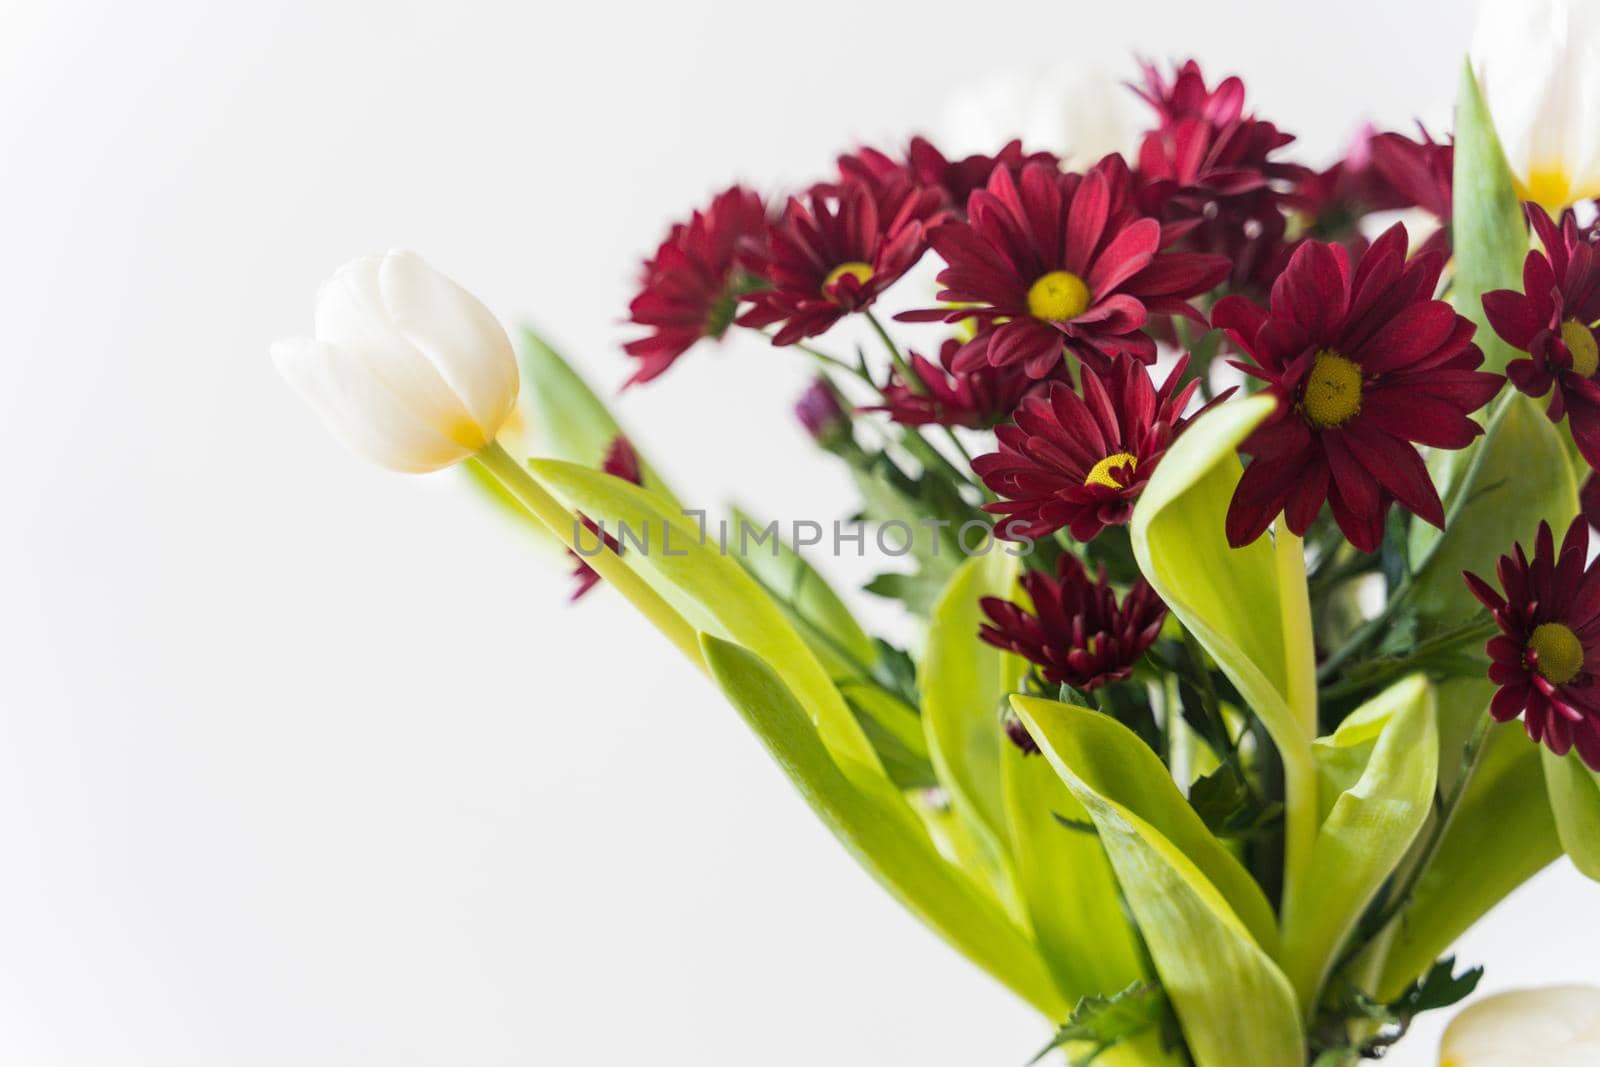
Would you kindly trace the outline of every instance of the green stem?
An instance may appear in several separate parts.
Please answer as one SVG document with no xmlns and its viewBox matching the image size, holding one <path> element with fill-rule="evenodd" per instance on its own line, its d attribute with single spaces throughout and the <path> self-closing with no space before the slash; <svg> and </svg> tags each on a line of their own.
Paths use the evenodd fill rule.
<svg viewBox="0 0 1600 1067">
<path fill-rule="evenodd" d="M 1374 669 L 1359 676 L 1321 689 L 1325 701 L 1333 701 L 1379 687 L 1392 680 L 1413 672 L 1435 655 L 1488 638 L 1498 632 L 1498 626 L 1492 619 L 1484 618 L 1420 642 L 1405 656 L 1383 662 Z"/>
<path fill-rule="evenodd" d="M 605 581 L 614 587 L 697 666 L 705 670 L 697 633 L 692 626 L 650 587 L 613 551 L 605 547 L 591 555 L 587 551 L 579 554 Z M 577 526 L 575 516 L 551 494 L 513 457 L 497 442 L 492 442 L 473 459 L 492 476 L 562 543 L 576 552 Z"/>
</svg>

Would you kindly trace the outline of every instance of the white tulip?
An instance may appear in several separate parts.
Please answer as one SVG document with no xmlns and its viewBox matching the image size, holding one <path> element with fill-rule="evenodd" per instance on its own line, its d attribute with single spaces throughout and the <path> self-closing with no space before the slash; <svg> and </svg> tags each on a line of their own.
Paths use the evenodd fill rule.
<svg viewBox="0 0 1600 1067">
<path fill-rule="evenodd" d="M 1130 153 L 1137 146 L 1136 99 L 1129 89 L 1103 70 L 1079 63 L 1023 74 L 1008 74 L 959 89 L 946 103 L 937 142 L 952 157 L 970 153 L 992 154 L 1013 138 L 1021 138 L 1025 149 L 1050 151 L 1083 168 L 1112 152 Z"/>
<path fill-rule="evenodd" d="M 1554 209 L 1600 195 L 1600 4 L 1594 0 L 1481 0 L 1472 49 L 1473 64 L 1506 154 L 1524 197 Z"/>
<path fill-rule="evenodd" d="M 1476 1002 L 1458 1014 L 1446 1030 L 1440 1049 L 1440 1067 L 1593 1067 L 1600 1062 L 1600 989 L 1584 986 L 1561 986 L 1499 994 Z"/>
<path fill-rule="evenodd" d="M 394 250 L 385 255 L 359 258 L 344 265 L 318 290 L 313 336 L 280 340 L 272 346 L 272 357 L 281 374 L 348 448 L 381 465 L 405 472 L 434 471 L 473 456 L 491 443 L 514 406 L 518 390 L 518 370 L 512 346 L 502 326 L 480 301 L 412 253 Z"/>
</svg>

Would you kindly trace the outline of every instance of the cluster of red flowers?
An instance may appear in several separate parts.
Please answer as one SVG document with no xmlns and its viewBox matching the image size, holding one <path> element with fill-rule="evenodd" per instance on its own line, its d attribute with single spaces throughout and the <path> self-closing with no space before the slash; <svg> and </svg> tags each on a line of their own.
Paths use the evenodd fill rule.
<svg viewBox="0 0 1600 1067">
<path fill-rule="evenodd" d="M 858 410 L 882 415 L 926 450 L 923 427 L 993 434 L 991 450 L 971 463 L 1001 537 L 1087 542 L 1129 521 L 1138 497 L 1210 388 L 1211 369 L 1182 350 L 1213 328 L 1232 350 L 1229 361 L 1279 406 L 1239 449 L 1249 459 L 1225 519 L 1231 544 L 1251 543 L 1276 521 L 1303 535 L 1325 511 L 1357 550 L 1379 551 L 1394 504 L 1437 526 L 1445 514 L 1420 450 L 1464 448 L 1484 431 L 1474 418 L 1505 380 L 1484 370 L 1472 323 L 1436 295 L 1450 247 L 1453 147 L 1428 135 L 1362 130 L 1335 165 L 1316 171 L 1285 157 L 1295 138 L 1251 111 L 1239 78 L 1209 84 L 1193 61 L 1168 72 L 1147 64 L 1135 89 L 1154 115 L 1130 161 L 1117 153 L 1075 169 L 1013 140 L 991 154 L 951 158 L 921 136 L 893 153 L 866 146 L 839 158 L 834 173 L 774 208 L 743 187 L 729 188 L 671 232 L 647 264 L 630 316 L 646 332 L 625 347 L 639 362 L 631 382 L 652 380 L 701 339 L 720 339 L 732 324 L 766 332 L 775 346 L 799 345 L 877 396 Z M 1491 643 L 1498 718 L 1524 715 L 1531 734 L 1600 766 L 1600 698 L 1591 693 L 1600 631 L 1600 582 L 1584 565 L 1585 534 L 1574 526 L 1557 558 L 1545 528 L 1530 563 L 1519 550 L 1499 568 L 1503 594 L 1470 579 L 1506 633 Z M 1518 390 L 1549 399 L 1549 418 L 1568 421 L 1581 454 L 1600 471 L 1600 267 L 1593 231 L 1529 206 L 1529 220 L 1541 246 L 1526 257 L 1523 290 L 1488 293 L 1484 311 L 1498 335 L 1523 354 L 1506 371 Z M 1055 576 L 1032 570 L 1021 579 L 1027 604 L 985 600 L 984 640 L 1028 658 L 1045 681 L 1088 690 L 1126 677 L 1157 635 L 1166 609 L 1141 580 L 1119 601 L 1104 573 L 1093 578 L 1069 547 Z M 900 350 L 873 312 L 880 298 L 930 253 L 939 260 L 937 306 L 900 311 L 897 321 L 945 326 L 926 355 Z M 839 384 L 820 379 L 795 408 L 814 438 L 850 463 L 864 459 Z M 812 349 L 812 340 L 854 314 L 864 314 L 895 356 L 886 377 Z M 1375 234 L 1375 215 L 1404 210 L 1431 232 L 1415 247 L 1401 224 Z M 606 468 L 637 482 L 639 465 L 620 438 Z M 1158 382 L 1150 367 L 1163 347 L 1178 358 Z M 1586 510 L 1600 518 L 1600 480 L 1585 488 Z"/>
</svg>

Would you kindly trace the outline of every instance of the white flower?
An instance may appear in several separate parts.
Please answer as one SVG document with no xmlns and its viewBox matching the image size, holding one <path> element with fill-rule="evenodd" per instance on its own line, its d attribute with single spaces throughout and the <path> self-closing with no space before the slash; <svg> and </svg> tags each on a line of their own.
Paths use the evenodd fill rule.
<svg viewBox="0 0 1600 1067">
<path fill-rule="evenodd" d="M 973 153 L 992 154 L 1013 138 L 1021 138 L 1025 149 L 1050 151 L 1083 168 L 1112 152 L 1130 152 L 1136 147 L 1137 127 L 1133 116 L 1137 102 L 1131 91 L 1100 68 L 1075 64 L 1024 74 L 1010 74 L 962 88 L 946 102 L 938 145 L 952 156 Z"/>
<path fill-rule="evenodd" d="M 1600 4 L 1590 0 L 1481 0 L 1472 49 L 1473 63 L 1498 133 L 1523 196 L 1553 209 L 1600 195 Z"/>
<path fill-rule="evenodd" d="M 1559 986 L 1500 994 L 1476 1002 L 1455 1016 L 1446 1031 L 1440 1047 L 1440 1067 L 1593 1067 L 1600 1062 L 1600 989 L 1584 986 Z"/>
<path fill-rule="evenodd" d="M 272 357 L 280 372 L 350 449 L 382 465 L 408 473 L 438 470 L 474 455 L 492 441 L 513 407 L 518 391 L 518 370 L 512 346 L 503 328 L 481 302 L 409 251 L 393 251 L 385 255 L 364 257 L 345 264 L 318 290 L 313 336 L 280 340 L 272 346 Z"/>
</svg>

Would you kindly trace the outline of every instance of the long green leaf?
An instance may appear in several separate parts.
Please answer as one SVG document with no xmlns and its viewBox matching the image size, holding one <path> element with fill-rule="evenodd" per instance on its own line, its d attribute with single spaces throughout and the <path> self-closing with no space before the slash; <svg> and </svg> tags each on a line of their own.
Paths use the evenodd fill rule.
<svg viewBox="0 0 1600 1067">
<path fill-rule="evenodd" d="M 1585 767 L 1575 750 L 1563 758 L 1544 748 L 1541 753 L 1550 802 L 1561 842 L 1576 867 L 1589 878 L 1600 881 L 1600 777 Z"/>
<path fill-rule="evenodd" d="M 1492 576 L 1497 558 L 1517 542 L 1530 546 L 1540 521 L 1549 521 L 1554 529 L 1564 530 L 1578 510 L 1578 487 L 1572 475 L 1560 429 L 1550 423 L 1534 401 L 1518 392 L 1500 398 L 1484 435 L 1473 448 L 1471 460 L 1447 496 L 1448 521 L 1444 534 L 1422 522 L 1412 523 L 1412 558 L 1420 561 L 1408 599 L 1413 609 L 1430 629 L 1454 625 L 1481 608 L 1461 578 L 1462 570 Z"/>
<path fill-rule="evenodd" d="M 1302 884 L 1316 829 L 1316 772 L 1310 750 L 1316 731 L 1316 692 L 1304 564 L 1299 539 L 1285 532 L 1236 549 L 1226 543 L 1225 516 L 1243 470 L 1235 449 L 1274 409 L 1275 399 L 1259 395 L 1226 403 L 1195 421 L 1166 454 L 1138 502 L 1132 520 L 1132 544 L 1141 572 L 1239 690 L 1250 712 L 1259 717 L 1275 742 L 1284 763 L 1287 798 L 1285 891 L 1292 898 Z"/>
<path fill-rule="evenodd" d="M 728 550 L 773 597 L 786 612 L 833 677 L 839 682 L 860 677 L 870 670 L 879 656 L 874 643 L 827 581 L 796 550 L 785 544 L 771 526 L 763 527 L 738 508 L 732 509 L 733 527 L 728 536 Z"/>
<path fill-rule="evenodd" d="M 1020 893 L 1040 949 L 1062 992 L 1070 999 L 1113 994 L 1146 976 L 1135 931 L 1124 914 L 1115 874 L 1097 835 L 1082 828 L 1089 816 L 1046 759 L 1026 754 L 1007 742 L 1000 756 L 1007 825 Z"/>
<path fill-rule="evenodd" d="M 1291 693 L 1290 652 L 1286 644 L 1283 594 L 1273 543 L 1265 537 L 1236 550 L 1228 545 L 1225 534 L 1225 516 L 1242 468 L 1234 450 L 1274 409 L 1274 398 L 1262 396 L 1228 402 L 1193 423 L 1166 454 L 1138 502 L 1132 521 L 1132 542 L 1141 572 L 1237 687 L 1281 747 L 1298 751 L 1310 746 L 1314 695 L 1307 715 L 1306 693 Z"/>
<path fill-rule="evenodd" d="M 1127 727 L 1100 712 L 1044 699 L 1018 695 L 1010 701 L 1055 769 L 1082 803 L 1084 789 L 1137 816 L 1184 854 L 1221 896 L 1246 931 L 1272 955 L 1278 950 L 1278 932 L 1274 911 L 1256 882 L 1228 849 L 1211 832 L 1178 789 L 1158 756 Z M 1124 878 L 1124 893 L 1131 891 Z"/>
<path fill-rule="evenodd" d="M 1470 63 L 1463 64 L 1458 93 L 1454 147 L 1452 242 L 1455 263 L 1452 290 L 1458 311 L 1478 325 L 1476 340 L 1485 353 L 1484 370 L 1500 373 L 1515 352 L 1490 329 L 1480 303 L 1483 293 L 1499 288 L 1521 289 L 1521 265 L 1528 246 L 1527 232 L 1513 177 Z"/>
<path fill-rule="evenodd" d="M 1343 729 L 1318 742 L 1318 754 L 1330 751 L 1337 757 L 1350 748 L 1372 748 L 1360 779 L 1337 795 L 1319 829 L 1305 885 L 1286 917 L 1281 959 L 1305 1011 L 1312 1009 L 1337 953 L 1358 922 L 1363 911 L 1402 860 L 1428 818 L 1437 778 L 1438 746 L 1433 690 L 1424 677 L 1416 676 L 1392 686 L 1356 712 L 1349 732 Z M 1370 734 L 1375 723 L 1380 729 L 1374 742 Z"/>
<path fill-rule="evenodd" d="M 1151 752 L 1156 768 L 1135 753 L 1144 745 L 1120 724 L 1086 709 L 1021 697 L 1013 703 L 1050 763 L 1094 823 L 1140 929 L 1198 1067 L 1301 1067 L 1305 1057 L 1305 1040 L 1292 987 L 1262 945 L 1262 922 L 1270 941 L 1272 913 L 1254 883 L 1194 816 Z"/>
<path fill-rule="evenodd" d="M 823 667 L 774 602 L 737 562 L 721 554 L 714 545 L 700 543 L 698 528 L 661 497 L 622 480 L 572 463 L 537 459 L 527 464 L 532 475 L 567 506 L 602 524 L 624 545 L 619 558 L 696 629 L 747 646 L 773 667 L 811 715 L 828 750 L 857 784 L 894 791 L 867 736 Z M 631 549 L 624 528 L 646 543 L 647 550 Z"/>
<path fill-rule="evenodd" d="M 949 792 L 958 814 L 967 821 L 1004 879 L 1008 852 L 1001 782 L 1002 713 L 1006 696 L 1015 688 L 1018 671 L 1015 658 L 979 640 L 978 633 L 983 616 L 978 603 L 983 596 L 1013 596 L 1019 561 L 999 548 L 965 562 L 950 581 L 932 613 L 920 673 L 923 719 L 930 755 L 939 778 Z"/>
<path fill-rule="evenodd" d="M 1546 794 L 1538 747 L 1514 724 L 1495 728 L 1465 795 L 1432 860 L 1419 879 L 1411 901 L 1392 923 L 1375 992 L 1379 1000 L 1392 1000 L 1427 969 L 1464 932 L 1506 896 L 1559 856 L 1562 848 Z M 1467 733 L 1450 721 L 1468 721 L 1482 714 L 1495 687 L 1485 679 L 1452 679 L 1438 688 L 1441 735 L 1455 739 L 1441 744 L 1441 771 L 1460 760 L 1459 739 Z"/>
<path fill-rule="evenodd" d="M 858 860 L 908 908 L 958 949 L 1051 1019 L 1063 1018 L 1067 1008 L 1030 941 L 984 892 L 938 854 L 921 823 L 903 804 L 886 804 L 875 794 L 858 789 L 836 764 L 814 730 L 808 716 L 778 675 L 759 657 L 737 645 L 706 634 L 702 639 L 706 662 L 731 701 L 814 810 Z"/>
</svg>

